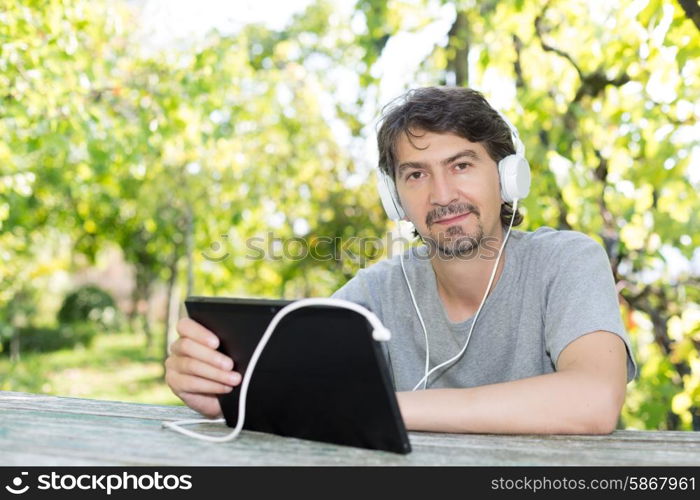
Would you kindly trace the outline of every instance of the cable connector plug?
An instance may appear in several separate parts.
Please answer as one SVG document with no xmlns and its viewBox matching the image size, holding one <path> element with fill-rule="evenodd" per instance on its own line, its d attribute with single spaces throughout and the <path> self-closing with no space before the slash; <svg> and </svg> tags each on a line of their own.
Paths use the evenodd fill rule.
<svg viewBox="0 0 700 500">
<path fill-rule="evenodd" d="M 391 338 L 391 334 L 390 330 L 385 327 L 375 327 L 372 333 L 373 339 L 376 341 L 389 341 Z"/>
</svg>

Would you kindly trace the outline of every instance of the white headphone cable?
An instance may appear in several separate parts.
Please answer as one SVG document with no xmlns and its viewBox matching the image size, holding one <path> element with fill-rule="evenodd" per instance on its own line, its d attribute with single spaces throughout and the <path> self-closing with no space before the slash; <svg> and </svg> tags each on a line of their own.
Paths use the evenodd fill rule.
<svg viewBox="0 0 700 500">
<path fill-rule="evenodd" d="M 424 375 L 424 377 L 414 386 L 413 391 L 417 390 L 422 383 L 425 389 L 427 382 L 430 375 L 437 370 L 448 364 L 452 363 L 460 358 L 464 353 L 467 347 L 477 320 L 479 315 L 488 295 L 497 271 L 501 256 L 506 244 L 511 231 L 518 204 L 518 199 L 513 200 L 512 214 L 507 233 L 501 246 L 485 292 L 479 307 L 476 312 L 467 336 L 466 342 L 460 352 L 448 360 L 434 367 Z M 420 313 L 416 307 L 416 309 L 420 318 Z M 423 323 L 421 318 L 421 324 Z M 426 337 L 427 340 L 427 332 Z"/>
<path fill-rule="evenodd" d="M 352 310 L 364 316 L 373 328 L 373 339 L 379 341 L 388 341 L 390 337 L 390 331 L 382 325 L 376 315 L 361 305 L 343 299 L 327 298 L 309 298 L 295 301 L 285 306 L 276 313 L 261 338 L 252 355 L 242 381 L 239 397 L 239 405 L 238 418 L 235 428 L 230 433 L 223 436 L 215 436 L 194 432 L 184 428 L 183 426 L 204 423 L 222 423 L 226 419 L 195 419 L 172 422 L 163 422 L 162 426 L 191 437 L 211 442 L 225 442 L 235 439 L 241 431 L 244 426 L 246 397 L 253 372 L 260 356 L 265 346 L 277 325 L 288 313 L 301 308 L 311 306 L 326 306 L 337 307 Z"/>
<path fill-rule="evenodd" d="M 425 358 L 424 381 L 425 379 L 423 389 L 427 389 L 427 377 L 429 366 L 429 344 L 427 330 L 417 304 L 412 288 L 410 284 L 404 264 L 403 252 L 400 257 L 400 261 L 401 267 L 414 307 L 419 319 L 424 335 L 426 350 Z"/>
</svg>

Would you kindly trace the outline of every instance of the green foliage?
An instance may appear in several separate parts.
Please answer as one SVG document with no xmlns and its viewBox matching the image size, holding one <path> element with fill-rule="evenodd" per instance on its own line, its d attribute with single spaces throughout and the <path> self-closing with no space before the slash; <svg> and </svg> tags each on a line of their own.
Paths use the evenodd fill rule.
<svg viewBox="0 0 700 500">
<path fill-rule="evenodd" d="M 39 353 L 55 351 L 62 349 L 73 348 L 77 346 L 89 347 L 98 332 L 96 325 L 90 322 L 72 322 L 74 323 L 64 324 L 56 328 L 42 327 L 28 327 L 18 328 L 16 332 L 18 336 L 21 350 L 21 352 L 32 353 Z M 2 352 L 7 353 L 10 351 L 9 344 L 10 340 L 6 339 L 2 344 Z"/>
<path fill-rule="evenodd" d="M 162 379 L 163 368 L 160 353 L 154 348 L 148 349 L 144 344 L 144 337 L 130 333 L 119 333 L 113 335 L 96 337 L 89 348 L 80 345 L 47 353 L 36 353 L 30 352 L 23 354 L 21 363 L 12 362 L 7 358 L 0 356 L 0 390 L 52 394 L 73 397 L 138 402 L 153 404 L 183 404 L 170 390 Z M 162 340 L 156 332 L 157 341 Z"/>
<path fill-rule="evenodd" d="M 88 285 L 80 288 L 67 295 L 58 313 L 58 321 L 63 324 L 82 322 L 94 322 L 104 328 L 114 328 L 118 327 L 117 307 L 111 295 L 105 291 L 93 285 Z"/>
<path fill-rule="evenodd" d="M 319 74 L 308 71 L 294 59 L 317 51 L 329 39 L 319 31 L 314 34 L 319 44 L 297 42 L 263 29 L 248 28 L 239 36 L 228 38 L 214 35 L 190 50 L 140 55 L 126 28 L 130 14 L 118 4 L 77 0 L 68 3 L 49 2 L 41 7 L 10 2 L 0 37 L 9 41 L 0 60 L 10 69 L 0 77 L 0 95 L 6 95 L 8 104 L 0 115 L 0 128 L 7 147 L 0 146 L 0 159 L 7 170 L 2 171 L 0 217 L 2 245 L 9 254 L 0 269 L 0 309 L 9 308 L 18 295 L 17 284 L 38 288 L 58 270 L 75 270 L 78 253 L 95 262 L 102 248 L 115 243 L 135 270 L 134 302 L 148 300 L 157 284 L 183 275 L 185 265 L 191 268 L 196 293 L 241 293 L 263 295 L 329 294 L 349 276 L 354 263 L 326 262 L 309 274 L 312 259 L 290 260 L 250 259 L 246 244 L 251 238 L 292 236 L 295 223 L 313 232 L 318 222 L 330 238 L 346 234 L 345 226 L 332 225 L 333 218 L 378 236 L 386 225 L 373 197 L 360 186 L 350 189 L 344 185 L 356 168 L 336 143 L 316 98 L 322 84 Z M 299 37 L 321 29 L 329 5 L 314 5 L 289 33 Z M 235 244 L 223 249 L 230 254 L 225 262 L 213 263 L 204 256 L 213 243 L 224 242 L 222 234 Z M 36 259 L 43 246 L 56 252 L 53 260 Z M 318 219 L 322 207 L 329 213 Z M 7 323 L 16 322 L 8 311 Z"/>
</svg>

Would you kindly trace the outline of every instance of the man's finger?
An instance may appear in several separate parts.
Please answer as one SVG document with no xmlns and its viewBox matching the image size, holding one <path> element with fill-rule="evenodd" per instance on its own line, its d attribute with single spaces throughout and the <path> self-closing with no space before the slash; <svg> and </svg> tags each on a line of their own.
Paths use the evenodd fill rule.
<svg viewBox="0 0 700 500">
<path fill-rule="evenodd" d="M 215 334 L 197 322 L 187 317 L 183 317 L 178 321 L 177 328 L 180 337 L 186 337 L 215 349 L 219 346 L 219 339 Z"/>
<path fill-rule="evenodd" d="M 207 363 L 205 363 L 193 358 L 178 357 L 176 358 L 170 358 L 166 363 L 169 368 L 181 374 L 195 376 L 228 385 L 237 385 L 241 380 L 241 374 L 228 370 L 219 369 Z"/>
<path fill-rule="evenodd" d="M 224 370 L 232 370 L 234 365 L 233 360 L 225 355 L 189 338 L 184 337 L 175 341 L 171 346 L 171 353 L 176 356 L 193 358 Z"/>
<path fill-rule="evenodd" d="M 173 374 L 169 377 L 173 387 L 177 387 L 179 393 L 216 394 L 225 394 L 230 392 L 233 388 L 233 386 L 220 383 L 194 376 L 181 374 Z"/>
</svg>

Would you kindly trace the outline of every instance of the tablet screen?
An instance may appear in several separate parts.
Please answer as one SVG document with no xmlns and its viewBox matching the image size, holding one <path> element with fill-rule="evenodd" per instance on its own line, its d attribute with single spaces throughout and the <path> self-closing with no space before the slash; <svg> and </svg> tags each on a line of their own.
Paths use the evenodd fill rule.
<svg viewBox="0 0 700 500">
<path fill-rule="evenodd" d="M 311 306 L 293 311 L 282 319 L 270 338 L 258 361 L 251 379 L 246 400 L 245 429 L 339 444 L 404 453 L 410 452 L 410 443 L 401 417 L 385 359 L 379 343 L 372 338 L 372 329 L 361 313 L 329 306 Z M 189 297 L 185 302 L 189 316 L 216 334 L 221 340 L 219 350 L 234 359 L 236 371 L 244 374 L 252 354 L 269 323 L 277 312 L 291 301 L 256 299 Z M 219 398 L 227 425 L 235 427 L 238 417 L 239 386 Z"/>
</svg>

